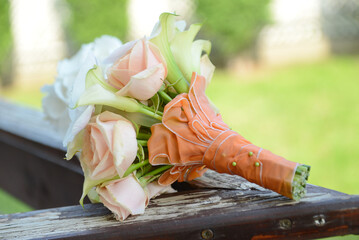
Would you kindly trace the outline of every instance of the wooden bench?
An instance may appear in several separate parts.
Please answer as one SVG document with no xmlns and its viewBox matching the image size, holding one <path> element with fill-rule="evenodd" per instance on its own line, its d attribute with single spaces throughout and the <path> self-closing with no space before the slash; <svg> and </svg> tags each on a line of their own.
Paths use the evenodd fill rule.
<svg viewBox="0 0 359 240">
<path fill-rule="evenodd" d="M 0 101 L 0 150 L 1 154 L 0 187 L 37 209 L 43 209 L 30 212 L 0 215 L 0 239 L 174 239 L 308 239 L 350 234 L 359 234 L 359 196 L 346 194 L 316 186 L 308 185 L 308 195 L 300 202 L 295 202 L 249 182 L 239 177 L 218 174 L 209 172 L 203 177 L 189 184 L 177 184 L 173 187 L 179 189 L 178 193 L 164 195 L 152 200 L 143 215 L 132 216 L 123 222 L 116 221 L 108 210 L 100 204 L 86 204 L 84 210 L 78 203 L 82 188 L 82 172 L 77 160 L 68 162 L 63 159 L 64 152 L 59 139 L 43 119 L 41 112 Z"/>
</svg>

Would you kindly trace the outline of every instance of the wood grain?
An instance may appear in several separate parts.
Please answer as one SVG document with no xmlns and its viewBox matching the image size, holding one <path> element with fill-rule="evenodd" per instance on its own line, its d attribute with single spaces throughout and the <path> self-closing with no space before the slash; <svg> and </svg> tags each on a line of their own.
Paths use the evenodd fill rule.
<svg viewBox="0 0 359 240">
<path fill-rule="evenodd" d="M 66 207 L 0 216 L 0 236 L 4 239 L 125 239 L 203 239 L 201 233 L 207 229 L 214 234 L 213 239 L 296 239 L 300 237 L 301 239 L 348 234 L 359 234 L 359 196 L 352 196 L 314 186 L 309 186 L 309 194 L 300 202 L 295 202 L 268 190 L 256 190 L 252 189 L 229 190 L 201 189 L 178 193 L 165 195 L 151 201 L 144 215 L 132 216 L 123 222 L 116 221 L 110 212 L 100 204 L 87 204 L 83 210 L 80 206 Z"/>
<path fill-rule="evenodd" d="M 27 108 L 0 100 L 0 165 L 0 187 L 19 199 L 36 209 L 48 208 L 78 204 L 82 189 L 83 177 L 81 168 L 77 160 L 68 161 L 64 160 L 65 153 L 62 146 L 61 141 L 58 136 L 44 119 L 42 113 L 37 110 Z"/>
</svg>

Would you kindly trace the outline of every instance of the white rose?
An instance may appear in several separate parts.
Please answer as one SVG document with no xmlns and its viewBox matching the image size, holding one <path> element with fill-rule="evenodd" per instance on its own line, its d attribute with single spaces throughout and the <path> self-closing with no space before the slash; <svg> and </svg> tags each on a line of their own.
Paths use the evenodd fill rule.
<svg viewBox="0 0 359 240">
<path fill-rule="evenodd" d="M 103 63 L 104 59 L 108 57 L 112 51 L 116 49 L 122 45 L 121 41 L 114 37 L 105 35 L 96 39 L 91 43 L 82 45 L 81 49 L 71 58 L 58 62 L 58 74 L 53 85 L 47 85 L 42 88 L 42 92 L 47 93 L 42 102 L 45 118 L 49 120 L 63 140 L 64 147 L 73 140 L 74 136 L 84 128 L 90 119 L 93 110 L 93 106 L 80 107 L 72 110 L 78 99 L 85 90 L 85 80 L 87 72 L 96 64 L 102 68 L 106 73 L 105 68 L 109 67 Z"/>
</svg>

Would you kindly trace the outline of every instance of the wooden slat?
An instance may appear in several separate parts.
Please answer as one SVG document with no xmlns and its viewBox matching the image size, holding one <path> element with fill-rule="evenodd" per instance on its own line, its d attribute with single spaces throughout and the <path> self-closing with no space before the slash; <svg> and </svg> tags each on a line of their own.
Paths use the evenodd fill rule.
<svg viewBox="0 0 359 240">
<path fill-rule="evenodd" d="M 352 196 L 314 186 L 309 186 L 309 194 L 300 202 L 295 202 L 268 190 L 214 190 L 204 189 L 165 195 L 153 200 L 152 199 L 144 215 L 132 216 L 123 222 L 116 221 L 110 212 L 100 204 L 87 204 L 83 210 L 80 206 L 66 207 L 0 216 L 0 235 L 6 239 L 131 239 L 203 239 L 201 233 L 213 233 L 215 239 L 295 239 L 299 238 L 304 239 L 349 234 L 359 234 L 359 196 Z"/>
<path fill-rule="evenodd" d="M 77 160 L 67 161 L 64 160 L 65 153 L 61 144 L 61 140 L 48 123 L 44 121 L 42 112 L 6 102 L 0 100 L 0 165 L 0 187 L 24 202 L 36 209 L 65 206 L 77 204 L 82 191 L 82 187 L 83 177 L 81 168 Z"/>
<path fill-rule="evenodd" d="M 12 103 L 0 98 L 0 130 L 10 133 L 14 135 L 19 136 L 24 138 L 56 149 L 65 150 L 65 149 L 62 145 L 62 141 L 61 139 L 48 122 L 44 120 L 44 116 L 43 113 L 37 110 L 29 108 Z"/>
</svg>

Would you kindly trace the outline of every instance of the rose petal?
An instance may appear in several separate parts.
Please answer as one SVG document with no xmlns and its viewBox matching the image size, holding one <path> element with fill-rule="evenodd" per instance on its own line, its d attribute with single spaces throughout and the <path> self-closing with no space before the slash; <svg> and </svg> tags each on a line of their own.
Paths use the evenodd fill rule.
<svg viewBox="0 0 359 240">
<path fill-rule="evenodd" d="M 104 64 L 111 64 L 115 63 L 118 59 L 122 58 L 126 53 L 128 53 L 131 48 L 135 45 L 138 40 L 133 40 L 135 41 L 128 42 L 125 44 L 116 49 L 112 52 L 110 56 L 109 56 L 105 59 L 103 61 Z"/>
<path fill-rule="evenodd" d="M 162 64 L 158 64 L 141 72 L 133 76 L 132 77 L 130 82 L 122 89 L 117 93 L 124 96 L 129 96 L 139 100 L 147 100 L 154 96 L 161 87 L 163 83 L 162 77 L 164 76 L 165 70 Z"/>
<path fill-rule="evenodd" d="M 142 39 L 138 41 L 131 50 L 130 55 L 129 63 L 128 68 L 130 70 L 137 73 L 144 70 L 146 68 L 145 57 L 145 48 L 144 44 L 145 44 L 143 39 Z"/>
<path fill-rule="evenodd" d="M 172 185 L 163 186 L 157 183 L 159 182 L 155 181 L 153 182 L 152 182 L 147 185 L 148 193 L 148 197 L 151 199 L 156 197 L 164 193 L 173 193 L 177 191 L 170 186 Z"/>
<path fill-rule="evenodd" d="M 144 190 L 137 180 L 135 176 L 132 174 L 127 177 L 109 182 L 106 186 L 99 187 L 96 189 L 100 196 L 100 198 L 104 205 L 108 208 L 115 214 L 116 218 L 123 220 L 126 218 L 128 213 L 135 215 L 136 214 L 143 214 L 145 209 L 148 198 Z"/>
</svg>

